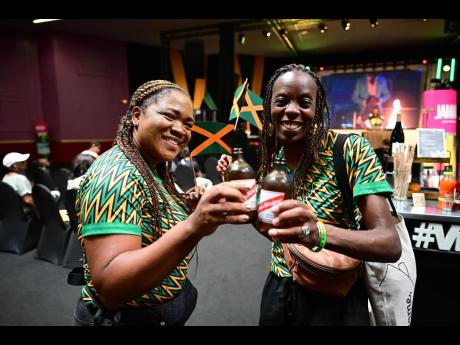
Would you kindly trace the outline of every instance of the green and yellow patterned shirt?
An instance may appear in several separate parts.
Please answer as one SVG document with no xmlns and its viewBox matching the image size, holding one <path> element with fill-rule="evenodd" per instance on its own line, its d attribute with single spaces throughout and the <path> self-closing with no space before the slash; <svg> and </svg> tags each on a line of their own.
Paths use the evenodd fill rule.
<svg viewBox="0 0 460 345">
<path fill-rule="evenodd" d="M 339 133 L 333 131 L 329 131 L 326 138 L 323 142 L 324 148 L 320 153 L 319 162 L 314 164 L 305 182 L 302 201 L 312 207 L 318 219 L 327 223 L 350 229 L 356 228 L 356 224 L 351 224 L 350 215 L 343 206 L 343 200 L 336 179 L 333 161 L 333 148 Z M 353 197 L 356 202 L 359 196 L 382 193 L 392 193 L 392 189 L 387 182 L 379 160 L 369 142 L 360 135 L 352 135 L 346 139 L 344 149 L 345 163 L 350 184 L 353 188 Z M 273 241 L 272 249 L 271 271 L 279 277 L 290 277 L 291 274 L 285 263 L 282 245 L 277 241 Z M 360 220 L 362 216 L 355 202 L 354 219 Z"/>
<path fill-rule="evenodd" d="M 92 300 L 86 289 L 97 294 L 95 290 L 86 258 L 86 253 L 83 239 L 88 236 L 111 234 L 128 234 L 142 237 L 142 247 L 150 245 L 172 226 L 186 219 L 190 212 L 179 205 L 167 192 L 162 181 L 155 171 L 152 172 L 155 180 L 167 197 L 173 216 L 169 216 L 169 228 L 166 217 L 167 213 L 164 208 L 164 203 L 160 201 L 163 217 L 160 224 L 155 223 L 154 210 L 150 191 L 138 169 L 133 165 L 118 146 L 114 146 L 99 157 L 91 166 L 86 173 L 80 185 L 80 189 L 77 195 L 76 206 L 77 216 L 79 220 L 78 229 L 78 237 L 82 245 L 84 261 L 84 269 L 86 284 L 82 289 L 82 298 L 89 305 L 93 305 Z M 126 304 L 133 306 L 146 307 L 167 302 L 177 296 L 181 291 L 185 283 L 189 259 L 187 256 L 156 288 Z"/>
</svg>

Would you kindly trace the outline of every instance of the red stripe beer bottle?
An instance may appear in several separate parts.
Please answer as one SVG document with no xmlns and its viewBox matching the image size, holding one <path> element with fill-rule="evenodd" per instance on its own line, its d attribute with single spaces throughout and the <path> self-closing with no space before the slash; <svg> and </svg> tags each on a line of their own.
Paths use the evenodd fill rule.
<svg viewBox="0 0 460 345">
<path fill-rule="evenodd" d="M 274 167 L 272 171 L 264 177 L 261 183 L 261 188 L 258 200 L 258 221 L 256 225 L 257 230 L 263 235 L 270 239 L 267 233 L 269 229 L 273 227 L 272 222 L 274 215 L 271 208 L 280 202 L 291 197 L 292 190 L 285 159 L 283 158 L 276 158 L 274 162 Z"/>
<path fill-rule="evenodd" d="M 251 188 L 246 195 L 246 199 L 245 204 L 249 210 L 248 214 L 250 218 L 247 223 L 250 223 L 255 221 L 257 217 L 256 194 L 257 186 L 255 182 L 255 172 L 253 168 L 245 161 L 242 148 L 232 148 L 232 161 L 225 171 L 224 176 L 224 181 L 245 181 Z"/>
</svg>

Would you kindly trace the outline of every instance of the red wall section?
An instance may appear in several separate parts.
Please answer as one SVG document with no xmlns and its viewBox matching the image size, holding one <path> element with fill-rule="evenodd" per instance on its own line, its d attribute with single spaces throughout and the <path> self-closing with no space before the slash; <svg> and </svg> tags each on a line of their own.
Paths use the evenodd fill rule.
<svg viewBox="0 0 460 345">
<path fill-rule="evenodd" d="M 0 153 L 11 152 L 12 141 L 24 141 L 15 145 L 18 151 L 26 146 L 32 148 L 26 141 L 34 140 L 33 123 L 37 121 L 44 121 L 48 123 L 52 160 L 58 163 L 69 163 L 74 155 L 86 148 L 91 140 L 97 139 L 109 148 L 115 136 L 119 120 L 128 107 L 120 101 L 129 98 L 129 88 L 126 43 L 77 35 L 45 33 L 47 34 L 12 34 L 0 36 L 0 44 L 5 48 L 0 55 Z"/>
<path fill-rule="evenodd" d="M 0 55 L 0 141 L 13 140 L 30 140 L 34 139 L 33 122 L 38 121 L 43 119 L 42 101 L 41 93 L 38 54 L 38 45 L 35 36 L 23 34 L 14 34 L 4 35 L 0 34 L 0 45 L 2 48 Z"/>
</svg>

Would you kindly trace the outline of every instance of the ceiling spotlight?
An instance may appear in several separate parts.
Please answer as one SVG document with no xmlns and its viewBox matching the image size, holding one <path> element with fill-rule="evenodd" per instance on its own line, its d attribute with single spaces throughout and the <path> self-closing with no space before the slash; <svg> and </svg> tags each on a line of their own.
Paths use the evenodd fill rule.
<svg viewBox="0 0 460 345">
<path fill-rule="evenodd" d="M 449 72 L 451 68 L 450 67 L 449 65 L 444 65 L 442 69 L 443 69 L 444 72 Z"/>
<path fill-rule="evenodd" d="M 34 19 L 33 22 L 35 24 L 46 23 L 44 22 L 58 21 L 62 19 Z"/>
<path fill-rule="evenodd" d="M 321 33 L 323 33 L 327 32 L 328 28 L 326 24 L 324 23 L 320 23 L 318 26 Z"/>
<path fill-rule="evenodd" d="M 286 29 L 282 29 L 281 31 L 280 29 L 280 34 L 283 36 L 287 36 L 288 32 Z"/>
<path fill-rule="evenodd" d="M 238 39 L 239 43 L 242 45 L 244 45 L 246 40 L 246 37 L 244 33 L 240 33 Z"/>
<path fill-rule="evenodd" d="M 340 22 L 342 23 L 342 27 L 345 31 L 349 31 L 351 28 L 351 22 L 349 20 L 345 19 L 344 19 Z"/>
<path fill-rule="evenodd" d="M 267 39 L 270 38 L 271 34 L 271 32 L 266 30 L 264 30 L 263 32 L 262 30 L 263 37 L 264 35 Z"/>
<path fill-rule="evenodd" d="M 370 25 L 373 28 L 377 27 L 379 24 L 378 19 L 369 19 Z"/>
</svg>

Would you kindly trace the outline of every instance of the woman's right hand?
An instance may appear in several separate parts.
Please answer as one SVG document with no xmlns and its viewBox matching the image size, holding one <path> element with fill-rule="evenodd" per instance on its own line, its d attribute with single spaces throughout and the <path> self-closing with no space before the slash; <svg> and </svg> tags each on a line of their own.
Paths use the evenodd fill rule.
<svg viewBox="0 0 460 345">
<path fill-rule="evenodd" d="M 206 190 L 200 199 L 194 211 L 188 218 L 192 225 L 194 231 L 199 232 L 199 235 L 204 236 L 210 235 L 216 230 L 219 225 L 227 223 L 236 224 L 241 224 L 247 222 L 249 218 L 247 208 L 244 204 L 245 198 L 245 194 L 249 189 L 247 182 L 233 181 L 221 183 L 213 186 Z"/>
<path fill-rule="evenodd" d="M 217 163 L 217 167 L 216 168 L 218 173 L 223 177 L 226 170 L 229 165 L 232 161 L 232 157 L 228 155 L 222 154 L 220 158 Z"/>
</svg>

